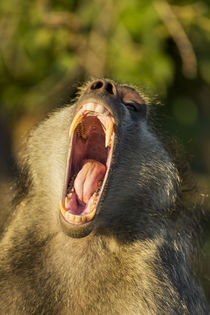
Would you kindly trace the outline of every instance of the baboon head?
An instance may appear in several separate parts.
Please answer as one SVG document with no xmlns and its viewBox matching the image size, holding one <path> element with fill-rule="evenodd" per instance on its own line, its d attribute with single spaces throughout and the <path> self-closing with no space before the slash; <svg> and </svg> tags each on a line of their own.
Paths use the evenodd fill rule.
<svg viewBox="0 0 210 315">
<path fill-rule="evenodd" d="M 70 236 L 79 237 L 85 236 L 91 232 L 100 232 L 120 234 L 131 234 L 136 237 L 150 232 L 150 222 L 157 217 L 158 211 L 160 216 L 164 216 L 176 199 L 178 180 L 177 172 L 169 156 L 160 142 L 150 129 L 147 122 L 147 105 L 143 96 L 132 87 L 124 85 L 119 85 L 109 80 L 96 80 L 86 86 L 74 106 L 74 115 L 69 128 L 68 158 L 66 163 L 62 197 L 60 201 L 60 221 L 64 232 Z"/>
</svg>

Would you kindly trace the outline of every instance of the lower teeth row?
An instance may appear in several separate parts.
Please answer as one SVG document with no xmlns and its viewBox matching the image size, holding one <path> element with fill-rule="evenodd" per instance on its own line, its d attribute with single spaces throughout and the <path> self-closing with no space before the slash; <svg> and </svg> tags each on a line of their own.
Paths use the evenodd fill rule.
<svg viewBox="0 0 210 315">
<path fill-rule="evenodd" d="M 87 215 L 81 215 L 83 216 L 75 215 L 70 214 L 72 213 L 66 212 L 64 216 L 68 221 L 70 221 L 72 223 L 85 223 L 86 221 L 88 222 L 94 217 L 96 210 L 94 207 L 93 210 Z"/>
<path fill-rule="evenodd" d="M 60 202 L 60 208 L 61 212 L 65 219 L 71 223 L 78 224 L 88 222 L 93 218 L 96 212 L 95 204 L 93 203 L 91 207 L 91 212 L 89 214 L 83 215 L 74 215 L 68 212 L 64 206 L 63 205 L 61 201 Z"/>
<path fill-rule="evenodd" d="M 68 193 L 66 198 L 65 199 L 65 205 L 64 207 L 61 201 L 60 204 L 60 209 L 62 214 L 65 218 L 69 222 L 78 224 L 87 222 L 91 220 L 94 216 L 96 212 L 96 205 L 98 194 L 99 196 L 100 186 L 94 193 L 92 196 L 91 212 L 89 214 L 81 215 L 75 215 L 68 212 L 69 209 L 65 209 L 67 208 L 68 199 L 70 199 L 74 190 L 74 188 L 71 189 L 70 193 Z"/>
</svg>

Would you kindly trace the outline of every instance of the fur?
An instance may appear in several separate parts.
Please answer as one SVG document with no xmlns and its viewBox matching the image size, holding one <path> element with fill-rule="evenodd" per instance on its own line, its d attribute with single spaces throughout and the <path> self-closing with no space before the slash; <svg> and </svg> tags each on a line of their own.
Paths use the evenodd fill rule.
<svg viewBox="0 0 210 315">
<path fill-rule="evenodd" d="M 139 115 L 136 119 L 135 113 L 131 112 L 115 97 L 107 95 L 106 91 L 97 91 L 96 95 L 92 92 L 91 97 L 102 100 L 104 104 L 110 101 L 117 114 L 116 129 L 117 144 L 114 153 L 112 166 L 92 231 L 86 237 L 74 238 L 63 233 L 59 220 L 59 201 L 62 196 L 69 142 L 68 131 L 74 114 L 75 106 L 90 95 L 87 84 L 75 105 L 65 107 L 53 113 L 31 131 L 21 157 L 22 178 L 15 201 L 15 208 L 6 224 L 0 246 L 0 313 L 5 314 L 36 315 L 40 314 L 63 315 L 95 314 L 144 315 L 192 314 L 203 315 L 210 314 L 204 294 L 197 283 L 191 269 L 191 262 L 196 236 L 197 222 L 193 217 L 197 207 L 192 204 L 190 209 L 186 209 L 182 202 L 181 179 L 175 163 L 148 123 L 148 117 Z M 120 85 L 113 83 L 118 90 Z"/>
</svg>

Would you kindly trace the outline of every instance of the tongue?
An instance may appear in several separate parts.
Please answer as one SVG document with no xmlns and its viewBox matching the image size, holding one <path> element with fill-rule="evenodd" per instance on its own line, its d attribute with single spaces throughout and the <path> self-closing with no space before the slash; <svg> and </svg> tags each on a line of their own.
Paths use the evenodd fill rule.
<svg viewBox="0 0 210 315">
<path fill-rule="evenodd" d="M 74 186 L 77 196 L 79 200 L 80 201 L 86 204 L 89 200 L 98 187 L 99 181 L 103 180 L 106 170 L 106 166 L 99 162 L 95 160 L 85 160 L 83 166 L 77 175 L 75 180 L 74 182 Z"/>
</svg>

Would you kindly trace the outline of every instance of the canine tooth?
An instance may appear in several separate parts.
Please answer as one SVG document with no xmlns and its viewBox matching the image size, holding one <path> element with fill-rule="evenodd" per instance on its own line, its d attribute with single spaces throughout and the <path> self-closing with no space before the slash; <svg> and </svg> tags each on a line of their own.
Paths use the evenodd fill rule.
<svg viewBox="0 0 210 315">
<path fill-rule="evenodd" d="M 65 207 L 67 210 L 68 206 L 68 197 L 65 197 Z"/>
<path fill-rule="evenodd" d="M 93 211 L 87 215 L 86 216 L 87 221 L 90 221 L 94 216 L 96 212 L 96 208 L 93 208 Z M 91 206 L 91 208 L 92 208 L 92 207 Z"/>
<path fill-rule="evenodd" d="M 104 106 L 100 105 L 97 105 L 95 109 L 96 112 L 102 114 L 103 114 L 105 110 Z"/>
<path fill-rule="evenodd" d="M 66 210 L 64 206 L 63 205 L 62 201 L 60 201 L 59 206 L 60 204 L 60 209 L 63 216 L 65 216 L 66 212 Z"/>
<path fill-rule="evenodd" d="M 94 103 L 90 103 L 86 104 L 86 110 L 90 111 L 94 111 L 95 110 L 95 106 Z"/>
<path fill-rule="evenodd" d="M 112 120 L 108 120 L 110 121 L 106 124 L 106 134 L 105 143 L 105 147 L 110 146 L 111 142 L 111 138 L 113 130 L 113 124 Z"/>
<path fill-rule="evenodd" d="M 75 116 L 71 124 L 69 132 L 69 137 L 72 135 L 75 129 L 81 120 L 83 116 L 81 113 L 81 111 L 79 111 Z"/>
<path fill-rule="evenodd" d="M 72 192 L 71 192 L 67 194 L 68 199 L 70 199 L 72 196 Z M 72 190 L 71 189 L 71 191 L 72 191 Z"/>
</svg>

